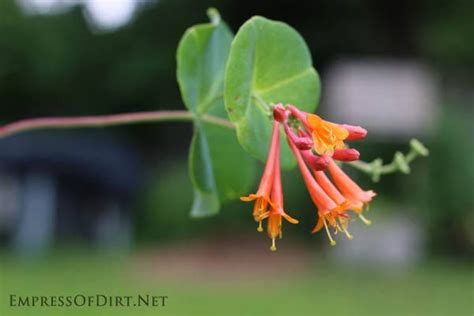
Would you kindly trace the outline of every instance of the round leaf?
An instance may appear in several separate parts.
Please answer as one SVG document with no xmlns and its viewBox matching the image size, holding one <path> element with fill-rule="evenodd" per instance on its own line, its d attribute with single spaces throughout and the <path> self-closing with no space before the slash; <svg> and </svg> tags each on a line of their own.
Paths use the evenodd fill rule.
<svg viewBox="0 0 474 316">
<path fill-rule="evenodd" d="M 261 17 L 253 17 L 240 28 L 232 44 L 226 69 L 224 90 L 225 104 L 230 120 L 236 124 L 239 141 L 246 151 L 261 161 L 265 161 L 269 145 L 271 130 L 271 103 L 293 104 L 305 111 L 312 112 L 316 109 L 320 94 L 320 83 L 318 75 L 312 64 L 310 52 L 301 36 L 291 27 L 284 23 L 274 21 Z M 295 162 L 288 147 L 285 142 L 282 147 L 282 168 L 294 167 Z"/>
<path fill-rule="evenodd" d="M 179 44 L 177 54 L 177 77 L 183 101 L 187 108 L 192 112 L 201 114 L 206 112 L 210 106 L 217 98 L 221 98 L 223 93 L 223 81 L 225 69 L 225 65 L 228 57 L 230 46 L 233 36 L 228 27 L 218 19 L 213 23 L 199 24 L 188 29 L 183 36 Z"/>
</svg>

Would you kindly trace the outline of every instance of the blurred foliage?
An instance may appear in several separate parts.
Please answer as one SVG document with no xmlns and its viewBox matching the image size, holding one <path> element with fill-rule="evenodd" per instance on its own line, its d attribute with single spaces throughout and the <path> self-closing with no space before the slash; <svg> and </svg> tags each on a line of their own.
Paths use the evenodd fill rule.
<svg viewBox="0 0 474 316">
<path fill-rule="evenodd" d="M 189 217 L 189 208 L 192 202 L 193 188 L 188 176 L 187 163 L 183 160 L 162 160 L 162 166 L 149 174 L 147 188 L 140 196 L 135 207 L 135 221 L 137 225 L 137 235 L 140 241 L 164 241 L 172 239 L 186 239 L 206 235 L 222 236 L 231 231 L 243 231 L 246 227 L 253 230 L 254 223 L 249 221 L 249 213 L 246 205 L 235 200 L 231 202 L 227 201 L 222 207 L 222 212 L 218 215 L 210 218 L 194 219 Z"/>
<path fill-rule="evenodd" d="M 458 0 L 452 1 L 438 0 L 436 1 L 422 1 L 423 10 L 420 23 L 417 34 L 418 46 L 422 54 L 432 61 L 443 67 L 451 66 L 462 67 L 468 66 L 472 69 L 474 66 L 474 42 L 468 38 L 471 37 L 469 30 L 474 30 L 474 13 L 472 0 Z"/>
<path fill-rule="evenodd" d="M 472 231 L 474 224 L 474 202 L 472 185 L 474 184 L 474 144 L 472 139 L 464 142 L 465 137 L 471 138 L 473 133 L 472 117 L 452 106 L 445 106 L 440 124 L 431 145 L 432 155 L 429 160 L 427 180 L 422 189 L 428 212 L 426 216 L 433 238 L 431 242 L 432 246 L 439 251 L 447 252 L 458 255 L 463 254 L 474 255 L 474 235 Z"/>
<path fill-rule="evenodd" d="M 471 0 L 442 1 L 401 1 L 386 3 L 375 1 L 303 1 L 296 5 L 293 1 L 256 2 L 252 1 L 220 1 L 164 0 L 140 10 L 132 23 L 116 32 L 95 34 L 90 31 L 79 6 L 62 14 L 25 16 L 13 0 L 2 0 L 0 4 L 0 98 L 2 120 L 49 114 L 66 115 L 89 113 L 94 114 L 134 110 L 181 108 L 175 77 L 175 53 L 179 39 L 187 27 L 203 20 L 204 9 L 215 4 L 234 31 L 249 17 L 256 14 L 263 14 L 271 18 L 285 21 L 300 31 L 308 43 L 317 69 L 321 69 L 338 56 L 348 54 L 389 54 L 393 56 L 422 56 L 448 66 L 452 60 L 461 65 L 474 65 L 473 43 L 470 39 L 474 20 Z"/>
</svg>

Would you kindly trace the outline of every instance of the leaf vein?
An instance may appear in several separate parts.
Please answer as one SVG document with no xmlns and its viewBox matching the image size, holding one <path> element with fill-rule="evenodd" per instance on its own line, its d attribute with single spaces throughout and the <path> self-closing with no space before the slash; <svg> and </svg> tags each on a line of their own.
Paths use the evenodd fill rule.
<svg viewBox="0 0 474 316">
<path fill-rule="evenodd" d="M 261 89 L 255 89 L 255 93 L 256 92 L 260 95 L 264 94 L 286 85 L 294 81 L 296 81 L 303 77 L 312 72 L 313 68 L 313 67 L 310 66 L 304 70 L 292 76 L 278 82 L 268 87 Z"/>
</svg>

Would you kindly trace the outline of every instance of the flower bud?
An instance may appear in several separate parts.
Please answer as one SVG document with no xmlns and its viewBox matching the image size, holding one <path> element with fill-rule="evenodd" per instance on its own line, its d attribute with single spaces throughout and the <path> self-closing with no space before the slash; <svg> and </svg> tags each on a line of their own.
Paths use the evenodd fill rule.
<svg viewBox="0 0 474 316">
<path fill-rule="evenodd" d="M 313 143 L 311 139 L 306 137 L 295 137 L 295 138 L 293 141 L 297 148 L 301 150 L 309 150 L 313 147 Z"/>
<path fill-rule="evenodd" d="M 282 123 L 286 120 L 287 114 L 286 115 L 286 110 L 282 104 L 280 103 L 273 106 L 273 116 L 275 120 L 281 123 Z"/>
<path fill-rule="evenodd" d="M 304 136 L 302 137 L 296 136 L 286 123 L 284 126 L 287 137 L 290 138 L 291 142 L 300 150 L 308 150 L 312 148 L 313 146 L 313 142 L 311 138 Z"/>
<path fill-rule="evenodd" d="M 348 137 L 347 138 L 348 141 L 359 140 L 365 138 L 367 134 L 367 130 L 359 126 L 356 126 L 344 124 L 341 126 L 346 129 L 349 133 Z"/>
<path fill-rule="evenodd" d="M 312 170 L 318 171 L 322 171 L 325 170 L 328 166 L 330 161 L 329 157 L 327 155 L 323 155 L 321 156 L 315 155 L 309 150 L 302 150 L 301 152 L 304 158 Z"/>
<path fill-rule="evenodd" d="M 336 160 L 343 161 L 351 161 L 358 160 L 360 156 L 360 154 L 357 150 L 353 149 L 336 149 L 333 154 L 332 158 Z"/>
</svg>

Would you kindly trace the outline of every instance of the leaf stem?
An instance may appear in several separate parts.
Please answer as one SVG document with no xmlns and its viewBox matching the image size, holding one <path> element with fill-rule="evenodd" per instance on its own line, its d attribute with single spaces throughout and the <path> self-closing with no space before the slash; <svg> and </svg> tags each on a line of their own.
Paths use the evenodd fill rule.
<svg viewBox="0 0 474 316">
<path fill-rule="evenodd" d="M 351 166 L 371 176 L 373 182 L 378 182 L 381 176 L 387 174 L 394 173 L 399 171 L 405 174 L 409 174 L 411 171 L 409 164 L 417 158 L 421 156 L 425 157 L 429 155 L 429 151 L 421 142 L 416 139 L 412 139 L 410 142 L 410 151 L 405 155 L 401 152 L 397 151 L 391 163 L 383 165 L 383 161 L 380 157 L 372 161 L 373 162 L 356 161 L 348 163 Z"/>
<path fill-rule="evenodd" d="M 67 129 L 74 128 L 95 127 L 95 128 L 119 125 L 145 123 L 150 122 L 165 122 L 169 121 L 180 122 L 190 122 L 199 119 L 208 123 L 232 129 L 236 127 L 229 121 L 218 117 L 205 114 L 197 117 L 192 113 L 188 111 L 152 111 L 150 112 L 142 112 L 95 116 L 67 117 L 54 117 L 26 119 L 0 126 L 0 138 L 23 132 L 42 129 Z"/>
</svg>

